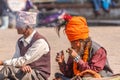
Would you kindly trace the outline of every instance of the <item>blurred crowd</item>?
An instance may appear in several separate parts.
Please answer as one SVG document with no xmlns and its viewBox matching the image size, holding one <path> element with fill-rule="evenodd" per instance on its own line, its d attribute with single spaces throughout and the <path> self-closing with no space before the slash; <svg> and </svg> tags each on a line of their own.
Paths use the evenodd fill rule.
<svg viewBox="0 0 120 80">
<path fill-rule="evenodd" d="M 100 15 L 100 8 L 104 8 L 102 9 L 107 13 L 111 12 L 110 11 L 110 6 L 115 7 L 116 5 L 115 1 L 113 0 L 91 0 L 92 4 L 93 4 L 94 12 L 96 16 Z"/>
<path fill-rule="evenodd" d="M 15 6 L 11 7 L 11 4 L 15 5 L 14 4 L 14 2 L 15 0 L 0 0 L 0 29 L 2 29 L 13 28 L 15 25 L 16 16 L 15 16 L 17 8 Z M 109 13 L 110 12 L 110 8 L 111 6 L 115 7 L 116 5 L 116 0 L 55 0 L 53 1 L 62 2 L 73 2 L 75 1 L 86 4 L 83 2 L 87 1 L 86 2 L 92 3 L 95 16 L 97 16 L 101 15 L 101 11 L 100 13 L 101 7 L 105 13 Z M 44 23 L 47 24 L 47 22 L 54 22 L 50 20 L 54 18 L 56 18 L 63 13 L 59 12 L 53 13 L 50 13 L 49 12 L 47 13 L 40 13 L 39 18 L 41 19 L 45 17 L 45 18 L 47 19 L 42 20 L 41 23 L 38 24 L 40 24 Z M 32 0 L 23 0 L 25 4 L 24 8 L 21 9 L 21 11 L 30 11 L 28 10 L 33 9 L 35 8 L 33 2 L 32 4 Z M 46 17 L 48 16 L 48 13 L 51 15 L 51 16 L 47 18 Z M 44 10 L 42 11 L 41 9 L 41 12 L 44 12 Z M 11 2 L 9 1 L 13 1 L 13 3 Z M 19 1 L 21 0 L 16 0 L 18 1 Z M 12 9 L 13 7 L 14 9 Z M 14 10 L 15 8 L 16 10 Z M 54 25 L 53 23 L 52 25 Z"/>
<path fill-rule="evenodd" d="M 8 0 L 0 0 L 0 20 L 1 20 L 1 26 L 0 26 L 0 29 L 7 29 L 8 27 L 11 28 L 15 26 L 16 17 L 15 15 L 17 11 L 16 11 L 18 9 L 14 10 L 14 7 L 11 7 L 11 5 L 14 5 L 14 3 L 12 4 L 12 2 L 8 2 Z M 31 0 L 26 0 L 25 2 L 22 3 L 25 3 L 25 7 L 21 9 L 21 11 L 28 11 L 29 9 L 33 8 L 33 3 L 31 2 Z M 8 3 L 11 3 L 11 4 L 8 4 Z M 10 1 L 10 0 L 9 0 Z M 11 0 L 12 1 L 12 0 Z M 13 0 L 14 1 L 14 0 Z M 16 6 L 15 7 L 16 7 Z"/>
</svg>

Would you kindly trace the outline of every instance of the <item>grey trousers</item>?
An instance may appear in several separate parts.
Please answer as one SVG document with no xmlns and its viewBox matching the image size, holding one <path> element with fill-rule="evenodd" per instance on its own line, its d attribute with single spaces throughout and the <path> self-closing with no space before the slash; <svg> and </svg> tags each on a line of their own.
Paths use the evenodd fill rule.
<svg viewBox="0 0 120 80">
<path fill-rule="evenodd" d="M 39 71 L 34 70 L 33 69 L 31 73 L 25 73 L 18 68 L 11 66 L 4 66 L 0 71 L 0 80 L 45 80 L 39 73 Z"/>
</svg>

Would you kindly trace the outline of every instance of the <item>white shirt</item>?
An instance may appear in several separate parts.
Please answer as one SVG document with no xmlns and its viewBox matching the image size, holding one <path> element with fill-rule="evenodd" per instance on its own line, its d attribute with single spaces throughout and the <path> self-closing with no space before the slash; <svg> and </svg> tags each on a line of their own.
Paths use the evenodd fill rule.
<svg viewBox="0 0 120 80">
<path fill-rule="evenodd" d="M 20 50 L 18 46 L 18 42 L 16 45 L 16 51 L 12 59 L 3 61 L 3 64 L 6 65 L 11 65 L 19 67 L 33 62 L 38 59 L 44 54 L 48 53 L 50 49 L 49 48 L 48 44 L 47 43 L 44 39 L 38 39 L 38 40 L 34 42 L 32 46 L 28 49 L 24 56 L 21 56 L 20 54 Z M 33 36 L 36 32 L 35 29 L 30 36 L 25 39 L 23 38 L 19 40 L 22 41 L 24 45 L 25 46 L 26 46 L 31 43 L 29 42 L 31 41 Z"/>
</svg>

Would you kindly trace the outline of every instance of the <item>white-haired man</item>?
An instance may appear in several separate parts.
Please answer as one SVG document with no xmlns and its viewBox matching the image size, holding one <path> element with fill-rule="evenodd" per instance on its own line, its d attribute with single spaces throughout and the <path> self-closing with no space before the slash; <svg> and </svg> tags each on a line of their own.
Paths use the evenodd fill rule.
<svg viewBox="0 0 120 80">
<path fill-rule="evenodd" d="M 0 65 L 2 65 L 4 66 L 0 72 L 0 80 L 8 79 L 13 80 L 48 80 L 48 78 L 50 75 L 50 47 L 46 39 L 41 35 L 34 29 L 34 25 L 36 22 L 36 15 L 38 14 L 31 12 L 33 13 L 27 12 L 25 12 L 21 11 L 23 12 L 18 12 L 17 14 L 16 23 L 17 21 L 16 27 L 18 34 L 22 34 L 23 35 L 22 37 L 18 39 L 16 47 L 16 51 L 12 59 L 7 60 L 3 61 L 0 61 Z"/>
</svg>

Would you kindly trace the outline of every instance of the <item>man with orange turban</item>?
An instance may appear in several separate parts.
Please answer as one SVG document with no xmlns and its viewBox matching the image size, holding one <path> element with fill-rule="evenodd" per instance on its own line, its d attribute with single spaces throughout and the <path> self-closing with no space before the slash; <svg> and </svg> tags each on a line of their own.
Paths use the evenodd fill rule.
<svg viewBox="0 0 120 80">
<path fill-rule="evenodd" d="M 95 42 L 91 40 L 91 38 L 89 36 L 89 31 L 86 20 L 84 17 L 76 16 L 70 17 L 70 15 L 66 16 L 66 14 L 64 17 L 67 22 L 65 29 L 65 34 L 66 32 L 67 37 L 71 44 L 71 48 L 67 48 L 69 49 L 65 51 L 69 54 L 69 57 L 67 63 L 65 63 L 64 58 L 64 53 L 63 51 L 59 53 L 56 57 L 56 61 L 58 62 L 60 70 L 63 74 L 57 73 L 55 74 L 56 80 L 58 80 L 58 78 L 62 80 L 68 80 L 74 77 L 74 76 L 78 76 L 83 77 L 87 75 L 89 72 L 89 76 L 92 77 L 99 78 L 109 76 L 113 74 L 113 73 L 108 64 L 107 59 L 107 53 L 105 49 L 101 46 Z"/>
</svg>

